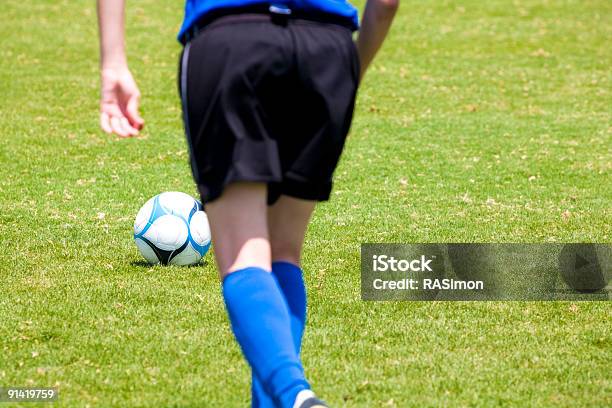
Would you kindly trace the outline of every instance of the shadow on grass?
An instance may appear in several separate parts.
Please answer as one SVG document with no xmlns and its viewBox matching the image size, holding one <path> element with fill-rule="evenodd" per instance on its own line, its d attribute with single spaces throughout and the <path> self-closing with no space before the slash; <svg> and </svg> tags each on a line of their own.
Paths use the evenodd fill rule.
<svg viewBox="0 0 612 408">
<path fill-rule="evenodd" d="M 182 268 L 188 268 L 188 269 L 208 266 L 209 262 L 208 259 L 204 259 L 199 262 L 195 264 L 191 265 L 181 266 L 170 265 L 150 264 L 143 260 L 132 260 L 129 264 L 133 267 L 144 269 L 150 269 L 156 267 L 163 267 L 168 266 Z"/>
</svg>

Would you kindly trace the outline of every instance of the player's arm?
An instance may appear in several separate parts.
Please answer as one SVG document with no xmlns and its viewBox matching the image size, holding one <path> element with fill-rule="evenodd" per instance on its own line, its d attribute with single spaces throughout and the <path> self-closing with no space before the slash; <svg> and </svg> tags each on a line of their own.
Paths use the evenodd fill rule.
<svg viewBox="0 0 612 408">
<path fill-rule="evenodd" d="M 124 23 L 125 19 L 125 0 L 98 0 L 97 5 L 100 45 L 101 90 L 100 111 L 100 124 L 103 130 L 108 133 L 114 133 L 123 137 L 137 135 L 144 124 L 144 120 L 140 117 L 139 108 L 140 92 L 128 68 L 125 47 Z"/>
<path fill-rule="evenodd" d="M 399 0 L 367 0 L 367 1 L 356 43 L 360 58 L 361 68 L 361 78 L 363 76 L 382 44 L 387 34 L 399 5 Z"/>
</svg>

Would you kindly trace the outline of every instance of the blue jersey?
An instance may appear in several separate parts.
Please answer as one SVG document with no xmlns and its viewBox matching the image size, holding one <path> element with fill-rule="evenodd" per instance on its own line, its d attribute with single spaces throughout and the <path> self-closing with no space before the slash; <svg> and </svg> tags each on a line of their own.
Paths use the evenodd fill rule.
<svg viewBox="0 0 612 408">
<path fill-rule="evenodd" d="M 184 20 L 178 36 L 179 40 L 183 41 L 184 34 L 201 18 L 210 12 L 221 9 L 227 9 L 266 4 L 283 5 L 293 10 L 311 13 L 320 13 L 324 15 L 332 15 L 336 17 L 345 18 L 355 31 L 358 27 L 358 14 L 357 9 L 346 0 L 243 0 L 186 0 Z"/>
</svg>

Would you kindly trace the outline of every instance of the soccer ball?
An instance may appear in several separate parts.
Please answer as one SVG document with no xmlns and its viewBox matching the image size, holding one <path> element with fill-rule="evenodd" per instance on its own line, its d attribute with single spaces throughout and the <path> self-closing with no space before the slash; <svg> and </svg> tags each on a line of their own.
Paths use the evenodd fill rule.
<svg viewBox="0 0 612 408">
<path fill-rule="evenodd" d="M 200 202 L 187 194 L 179 192 L 164 192 L 148 200 L 139 211 L 134 222 L 134 240 L 143 257 L 151 264 L 157 264 L 192 265 L 198 263 L 207 252 L 211 243 L 211 235 L 207 217 Z"/>
</svg>

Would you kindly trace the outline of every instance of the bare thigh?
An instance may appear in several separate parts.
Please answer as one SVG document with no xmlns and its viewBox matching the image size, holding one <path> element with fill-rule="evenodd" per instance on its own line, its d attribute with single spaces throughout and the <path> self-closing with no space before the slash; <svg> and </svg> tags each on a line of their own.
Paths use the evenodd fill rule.
<svg viewBox="0 0 612 408">
<path fill-rule="evenodd" d="M 218 199 L 205 205 L 211 228 L 215 254 L 221 279 L 229 273 L 248 267 L 258 267 L 271 272 L 271 250 L 268 231 L 267 218 L 267 186 L 263 183 L 237 182 L 228 185 Z"/>
</svg>

